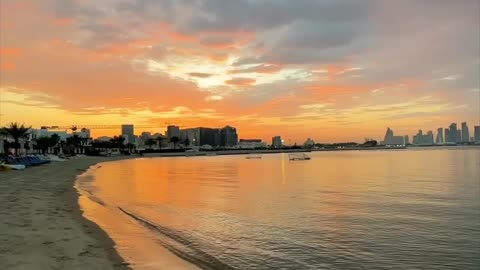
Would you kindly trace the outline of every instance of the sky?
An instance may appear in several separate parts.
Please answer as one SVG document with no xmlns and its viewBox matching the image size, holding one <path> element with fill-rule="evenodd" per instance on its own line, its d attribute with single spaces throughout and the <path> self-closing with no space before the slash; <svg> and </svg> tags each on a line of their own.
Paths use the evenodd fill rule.
<svg viewBox="0 0 480 270">
<path fill-rule="evenodd" d="M 20 122 L 37 127 L 44 125 L 95 125 L 131 123 L 144 126 L 155 132 L 163 131 L 169 123 L 185 127 L 219 127 L 230 125 L 236 127 L 240 138 L 260 138 L 270 142 L 272 136 L 281 135 L 285 141 L 302 143 L 308 136 L 318 142 L 362 141 L 366 138 L 381 139 L 389 126 L 399 135 L 413 135 L 419 128 L 425 131 L 447 126 L 452 122 L 468 122 L 471 127 L 480 123 L 480 0 L 425 0 L 419 1 L 349 0 L 109 0 L 1 0 L 0 5 L 0 126 L 12 122 Z M 119 130 L 92 130 L 93 136 L 120 134 Z"/>
</svg>

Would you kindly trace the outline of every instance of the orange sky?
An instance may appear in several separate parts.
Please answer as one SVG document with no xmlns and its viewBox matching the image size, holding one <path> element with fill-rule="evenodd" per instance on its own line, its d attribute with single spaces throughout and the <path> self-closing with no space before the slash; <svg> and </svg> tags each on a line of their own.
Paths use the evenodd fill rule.
<svg viewBox="0 0 480 270">
<path fill-rule="evenodd" d="M 479 45 L 480 4 L 476 1 L 404 1 L 400 3 L 372 1 L 336 2 L 318 0 L 292 1 L 273 1 L 211 0 L 186 5 L 184 1 L 167 0 L 163 1 L 23 0 L 1 0 L 0 5 L 0 126 L 16 120 L 33 126 L 87 124 L 92 125 L 129 123 L 152 126 L 152 132 L 162 132 L 168 123 L 186 127 L 231 125 L 236 127 L 241 138 L 261 138 L 270 142 L 272 136 L 280 135 L 287 141 L 302 143 L 308 136 L 318 142 L 361 141 L 366 137 L 381 139 L 388 125 L 398 134 L 414 134 L 418 129 L 435 130 L 450 123 L 466 121 L 472 126 L 480 124 Z M 119 134 L 120 130 L 92 130 L 94 136 Z"/>
</svg>

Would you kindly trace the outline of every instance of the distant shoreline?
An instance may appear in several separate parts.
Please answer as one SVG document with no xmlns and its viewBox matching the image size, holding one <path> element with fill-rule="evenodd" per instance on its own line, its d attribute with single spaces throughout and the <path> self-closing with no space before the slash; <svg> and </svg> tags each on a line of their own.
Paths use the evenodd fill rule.
<svg viewBox="0 0 480 270">
<path fill-rule="evenodd" d="M 432 146 L 406 146 L 390 147 L 386 146 L 370 147 L 357 147 L 335 148 L 307 149 L 299 148 L 301 149 L 266 149 L 222 150 L 218 150 L 183 152 L 175 152 L 153 153 L 146 153 L 141 156 L 136 157 L 173 157 L 196 156 L 205 156 L 228 155 L 237 155 L 260 154 L 296 153 L 303 152 L 319 152 L 342 151 L 367 151 L 390 150 L 399 150 L 430 149 L 434 148 L 443 149 L 463 149 L 480 148 L 480 145 L 434 145 Z"/>
</svg>

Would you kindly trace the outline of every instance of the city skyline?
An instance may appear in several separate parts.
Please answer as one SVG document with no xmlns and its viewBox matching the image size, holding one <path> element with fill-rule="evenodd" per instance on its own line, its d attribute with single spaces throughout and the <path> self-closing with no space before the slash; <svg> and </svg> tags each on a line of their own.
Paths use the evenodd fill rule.
<svg viewBox="0 0 480 270">
<path fill-rule="evenodd" d="M 387 3 L 376 1 L 343 2 L 339 1 L 274 1 L 262 3 L 257 1 L 206 0 L 203 5 L 187 5 L 180 1 L 26 1 L 5 0 L 0 2 L 0 47 L 1 69 L 0 92 L 0 126 L 15 121 L 38 127 L 45 124 L 68 125 L 74 123 L 111 124 L 120 125 L 124 123 L 163 127 L 166 122 L 188 127 L 203 126 L 221 127 L 232 123 L 240 132 L 242 138 L 260 138 L 268 142 L 276 134 L 299 143 L 316 134 L 320 134 L 314 139 L 326 142 L 357 141 L 364 137 L 381 138 L 386 126 L 395 127 L 396 133 L 412 135 L 426 127 L 432 130 L 462 118 L 472 126 L 480 122 L 480 89 L 478 79 L 480 69 L 478 20 L 478 1 L 423 1 Z M 92 130 L 92 136 L 115 135 L 112 130 Z"/>
</svg>

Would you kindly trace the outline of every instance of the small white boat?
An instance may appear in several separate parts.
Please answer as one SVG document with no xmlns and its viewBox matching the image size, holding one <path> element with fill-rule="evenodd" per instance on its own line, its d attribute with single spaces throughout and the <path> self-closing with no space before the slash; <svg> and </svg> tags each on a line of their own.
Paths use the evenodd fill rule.
<svg viewBox="0 0 480 270">
<path fill-rule="evenodd" d="M 258 154 L 249 154 L 244 158 L 249 159 L 262 159 L 262 155 Z"/>
<path fill-rule="evenodd" d="M 292 153 L 288 155 L 289 159 L 289 160 L 293 161 L 302 160 L 309 160 L 311 159 L 307 154 L 303 153 Z"/>
<path fill-rule="evenodd" d="M 23 170 L 27 167 L 25 165 L 17 164 L 19 165 L 7 164 L 0 164 L 0 171 L 5 170 Z"/>
</svg>

